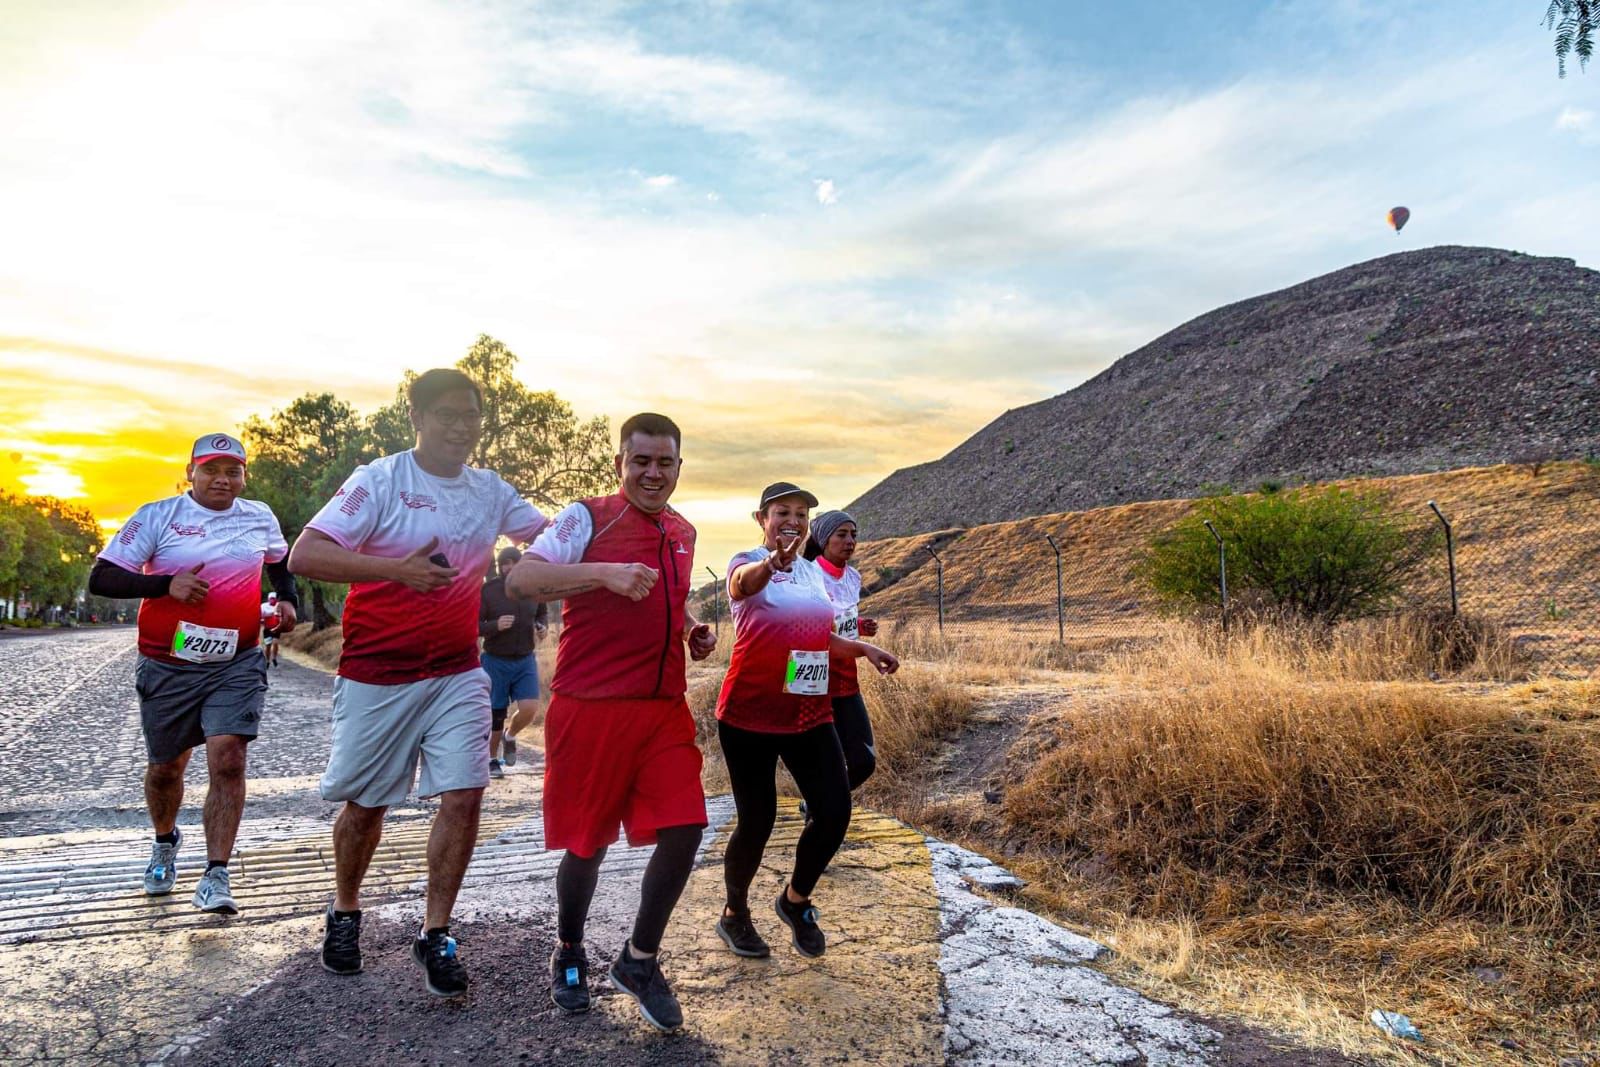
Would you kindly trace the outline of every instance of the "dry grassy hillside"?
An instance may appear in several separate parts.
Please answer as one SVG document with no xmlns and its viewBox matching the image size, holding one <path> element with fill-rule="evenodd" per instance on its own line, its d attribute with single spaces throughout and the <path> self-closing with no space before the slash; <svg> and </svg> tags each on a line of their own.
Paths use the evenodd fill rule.
<svg viewBox="0 0 1600 1067">
<path fill-rule="evenodd" d="M 884 618 L 923 617 L 936 611 L 936 567 L 925 547 L 932 546 L 943 558 L 947 622 L 957 626 L 1008 624 L 1053 629 L 1055 618 L 1055 559 L 1043 537 L 1050 532 L 1062 547 L 1068 640 L 1083 646 L 1150 634 L 1160 614 L 1130 572 L 1152 536 L 1192 508 L 1190 500 L 1165 500 L 1072 512 L 864 543 L 856 560 L 865 580 L 866 611 Z M 1396 510 L 1414 517 L 1420 529 L 1433 520 L 1426 501 L 1436 500 L 1455 526 L 1461 605 L 1464 612 L 1509 626 L 1536 659 L 1592 665 L 1600 660 L 1600 469 L 1589 463 L 1565 462 L 1539 467 L 1508 465 L 1393 478 L 1345 481 L 1339 485 L 1387 492 Z M 1448 570 L 1442 550 L 1437 563 L 1412 592 L 1417 607 L 1448 606 Z"/>
</svg>

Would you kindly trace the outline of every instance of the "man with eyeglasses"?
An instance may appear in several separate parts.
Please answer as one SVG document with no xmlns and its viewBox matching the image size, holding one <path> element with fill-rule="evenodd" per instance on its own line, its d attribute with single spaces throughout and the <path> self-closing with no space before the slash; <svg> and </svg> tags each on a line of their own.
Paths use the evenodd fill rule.
<svg viewBox="0 0 1600 1067">
<path fill-rule="evenodd" d="M 499 536 L 526 544 L 546 525 L 547 519 L 494 472 L 466 466 L 480 438 L 482 390 L 468 375 L 452 368 L 423 373 L 408 388 L 410 416 L 416 435 L 415 448 L 359 467 L 306 527 L 291 552 L 291 568 L 308 578 L 352 584 L 343 612 L 343 647 L 333 696 L 332 745 L 320 795 L 345 804 L 334 824 L 336 895 L 326 911 L 322 963 L 337 975 L 361 971 L 359 887 L 381 837 L 384 812 L 407 796 L 420 760 L 419 796 L 440 799 L 428 842 L 426 915 L 411 950 L 431 993 L 448 998 L 465 992 L 469 982 L 448 929 L 451 911 L 474 847 L 483 791 L 489 783 L 490 683 L 477 658 L 479 588 Z"/>
</svg>

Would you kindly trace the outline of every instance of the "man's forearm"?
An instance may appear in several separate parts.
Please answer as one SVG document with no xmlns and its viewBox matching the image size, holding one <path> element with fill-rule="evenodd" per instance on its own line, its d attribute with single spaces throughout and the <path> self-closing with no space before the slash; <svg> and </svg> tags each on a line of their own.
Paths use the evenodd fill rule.
<svg viewBox="0 0 1600 1067">
<path fill-rule="evenodd" d="M 298 612 L 299 606 L 297 588 L 286 559 L 266 564 L 265 569 L 268 579 L 280 602 L 288 603 Z"/>
<path fill-rule="evenodd" d="M 88 590 L 91 594 L 111 599 L 158 598 L 167 595 L 173 575 L 149 575 L 132 572 L 107 560 L 101 559 L 95 563 L 88 580 Z"/>
<path fill-rule="evenodd" d="M 597 563 L 557 564 L 542 560 L 525 558 L 516 564 L 506 579 L 506 590 L 509 595 L 525 600 L 544 602 L 558 600 L 604 587 L 604 578 L 616 564 Z"/>
<path fill-rule="evenodd" d="M 289 558 L 289 566 L 293 573 L 310 579 L 345 583 L 391 581 L 395 580 L 394 568 L 400 563 L 399 559 L 371 556 L 345 549 L 324 535 L 308 529 L 297 539 Z"/>
</svg>

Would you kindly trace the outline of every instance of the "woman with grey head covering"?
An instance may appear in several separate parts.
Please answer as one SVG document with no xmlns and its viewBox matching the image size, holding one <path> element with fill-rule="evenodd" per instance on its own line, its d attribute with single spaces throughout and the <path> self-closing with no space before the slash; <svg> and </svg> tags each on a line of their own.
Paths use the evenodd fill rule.
<svg viewBox="0 0 1600 1067">
<path fill-rule="evenodd" d="M 877 620 L 858 616 L 862 578 L 858 570 L 849 564 L 857 545 L 858 527 L 852 516 L 841 510 L 823 512 L 811 520 L 809 539 L 803 554 L 818 564 L 823 573 L 823 583 L 834 609 L 836 632 L 848 639 L 877 636 Z M 834 656 L 830 658 L 829 689 L 835 725 L 846 759 L 849 786 L 853 790 L 865 782 L 875 770 L 876 758 L 871 721 L 861 693 L 854 657 Z"/>
</svg>

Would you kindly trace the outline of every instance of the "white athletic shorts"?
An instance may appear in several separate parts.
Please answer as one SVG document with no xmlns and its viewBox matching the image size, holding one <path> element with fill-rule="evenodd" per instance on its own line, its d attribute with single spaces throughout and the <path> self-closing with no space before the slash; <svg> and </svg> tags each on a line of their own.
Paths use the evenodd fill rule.
<svg viewBox="0 0 1600 1067">
<path fill-rule="evenodd" d="M 396 685 L 372 685 L 337 676 L 333 687 L 332 738 L 328 767 L 320 783 L 321 797 L 328 801 L 351 801 L 364 807 L 386 807 L 403 801 L 410 792 L 420 759 L 421 771 L 416 794 L 428 798 L 450 790 L 486 788 L 489 782 L 490 685 L 487 673 L 477 667 L 456 674 Z"/>
</svg>

